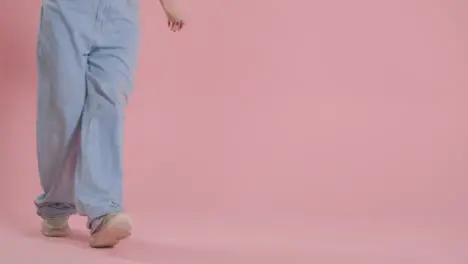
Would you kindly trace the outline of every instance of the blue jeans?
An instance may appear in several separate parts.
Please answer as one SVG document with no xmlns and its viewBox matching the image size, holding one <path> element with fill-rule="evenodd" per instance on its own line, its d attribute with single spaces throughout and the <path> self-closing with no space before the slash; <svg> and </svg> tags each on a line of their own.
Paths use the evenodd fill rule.
<svg viewBox="0 0 468 264">
<path fill-rule="evenodd" d="M 38 215 L 42 217 L 67 216 L 77 213 L 88 217 L 88 227 L 92 230 L 98 225 L 102 216 L 123 210 L 122 161 L 122 144 L 124 117 L 124 111 L 133 88 L 134 71 L 137 65 L 139 34 L 139 13 L 138 0 L 43 0 L 37 46 L 38 81 L 37 151 L 40 180 L 44 192 L 35 201 Z"/>
</svg>

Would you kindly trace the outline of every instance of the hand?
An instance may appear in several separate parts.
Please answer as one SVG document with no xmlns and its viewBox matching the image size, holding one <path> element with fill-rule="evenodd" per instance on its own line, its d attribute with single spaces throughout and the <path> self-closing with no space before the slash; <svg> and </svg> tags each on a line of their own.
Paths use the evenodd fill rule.
<svg viewBox="0 0 468 264">
<path fill-rule="evenodd" d="M 177 0 L 160 0 L 162 6 L 167 17 L 168 21 L 168 26 L 171 31 L 176 32 L 180 31 L 185 25 L 185 22 L 182 16 L 181 11 L 178 5 Z"/>
</svg>

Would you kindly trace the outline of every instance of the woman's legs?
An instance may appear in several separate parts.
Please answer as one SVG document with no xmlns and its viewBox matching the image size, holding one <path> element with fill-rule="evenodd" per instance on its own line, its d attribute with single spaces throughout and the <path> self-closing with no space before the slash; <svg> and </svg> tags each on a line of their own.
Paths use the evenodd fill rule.
<svg viewBox="0 0 468 264">
<path fill-rule="evenodd" d="M 106 230 L 106 226 L 114 226 L 116 220 L 129 222 L 129 218 L 116 214 L 123 211 L 122 192 L 122 135 L 124 119 L 124 110 L 133 87 L 133 77 L 137 59 L 139 26 L 138 19 L 138 0 L 79 0 L 74 1 L 44 0 L 38 39 L 38 50 L 39 92 L 37 131 L 39 171 L 44 194 L 36 199 L 38 214 L 45 219 L 61 217 L 66 218 L 77 211 L 88 217 L 88 226 L 93 233 Z"/>
</svg>

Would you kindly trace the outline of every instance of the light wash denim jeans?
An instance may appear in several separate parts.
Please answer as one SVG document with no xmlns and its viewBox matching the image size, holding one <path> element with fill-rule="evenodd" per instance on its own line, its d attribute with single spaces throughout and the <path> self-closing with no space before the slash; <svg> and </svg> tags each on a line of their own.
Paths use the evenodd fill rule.
<svg viewBox="0 0 468 264">
<path fill-rule="evenodd" d="M 44 192 L 35 201 L 38 215 L 42 217 L 65 216 L 77 213 L 88 217 L 88 227 L 92 230 L 97 226 L 102 216 L 123 210 L 122 161 L 122 147 L 124 111 L 133 87 L 134 72 L 137 65 L 139 38 L 139 0 L 43 0 L 37 45 L 38 83 L 37 151 L 40 180 Z"/>
</svg>

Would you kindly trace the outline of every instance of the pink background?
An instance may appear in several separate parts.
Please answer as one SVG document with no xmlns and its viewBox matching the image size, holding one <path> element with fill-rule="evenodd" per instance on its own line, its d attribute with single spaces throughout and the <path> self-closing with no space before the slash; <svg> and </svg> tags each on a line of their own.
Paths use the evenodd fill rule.
<svg viewBox="0 0 468 264">
<path fill-rule="evenodd" d="M 0 262 L 51 263 L 94 261 L 121 263 L 141 262 L 170 264 L 253 263 L 385 263 L 468 264 L 468 2 L 459 0 L 333 0 L 329 1 L 285 0 L 186 1 L 188 26 L 183 33 L 173 34 L 166 29 L 163 15 L 156 0 L 142 0 L 142 50 L 136 90 L 128 110 L 125 163 L 127 208 L 135 218 L 135 235 L 118 249 L 99 253 L 85 248 L 84 218 L 73 219 L 76 228 L 81 230 L 81 235 L 67 242 L 45 243 L 38 231 L 39 220 L 34 215 L 32 199 L 40 192 L 35 157 L 35 119 L 36 99 L 35 40 L 40 1 L 5 1 L 0 4 L 0 147 L 1 183 L 0 249 L 26 247 L 30 253 L 10 251 L 0 254 Z"/>
</svg>

